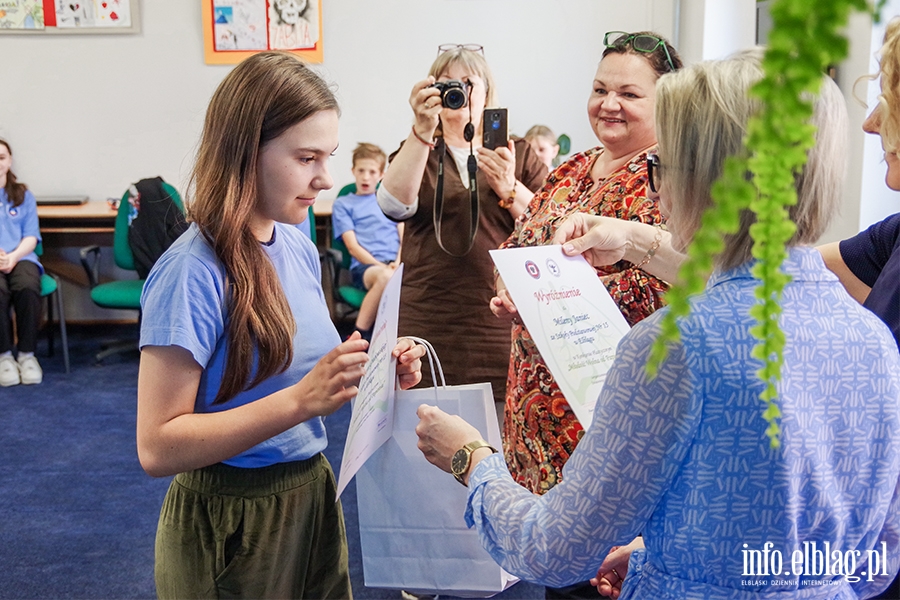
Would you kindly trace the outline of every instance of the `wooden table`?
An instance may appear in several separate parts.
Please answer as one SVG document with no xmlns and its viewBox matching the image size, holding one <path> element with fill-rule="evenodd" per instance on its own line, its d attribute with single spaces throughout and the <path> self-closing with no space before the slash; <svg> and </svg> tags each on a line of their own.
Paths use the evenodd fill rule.
<svg viewBox="0 0 900 600">
<path fill-rule="evenodd" d="M 116 211 L 110 208 L 106 200 L 91 200 L 83 205 L 38 205 L 38 213 L 44 248 L 79 247 L 91 245 L 112 246 Z M 333 200 L 318 200 L 313 207 L 318 232 L 327 240 L 330 233 L 330 219 L 332 214 Z"/>
<path fill-rule="evenodd" d="M 68 259 L 63 255 L 63 248 L 78 248 L 91 245 L 111 247 L 113 243 L 115 218 L 117 213 L 105 200 L 92 200 L 80 205 L 38 205 L 38 214 L 44 254 L 41 258 L 41 262 L 47 269 L 71 282 L 87 288 L 88 284 L 87 277 L 77 258 L 73 258 L 70 251 Z"/>
<path fill-rule="evenodd" d="M 112 209 L 105 200 L 91 200 L 81 205 L 38 205 L 38 214 L 44 248 L 77 247 L 91 245 L 112 246 L 116 210 Z"/>
<path fill-rule="evenodd" d="M 317 200 L 313 206 L 313 211 L 315 218 L 317 245 L 321 248 L 331 247 L 331 219 L 334 200 Z"/>
</svg>

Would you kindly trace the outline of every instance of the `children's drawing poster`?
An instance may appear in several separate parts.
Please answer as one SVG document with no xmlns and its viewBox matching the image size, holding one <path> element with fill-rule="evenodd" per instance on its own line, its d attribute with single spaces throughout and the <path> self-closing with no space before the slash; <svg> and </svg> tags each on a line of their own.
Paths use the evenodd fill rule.
<svg viewBox="0 0 900 600">
<path fill-rule="evenodd" d="M 267 50 L 284 50 L 292 52 L 313 63 L 323 62 L 321 0 L 203 0 L 203 19 L 205 60 L 207 64 L 236 64 L 254 53 Z"/>
<path fill-rule="evenodd" d="M 128 28 L 132 26 L 131 11 L 131 0 L 55 0 L 55 7 L 53 18 L 56 27 L 61 28 Z M 53 25 L 48 17 L 45 22 L 48 26 Z"/>
<path fill-rule="evenodd" d="M 0 29 L 44 29 L 44 11 L 43 0 L 0 0 Z"/>
<path fill-rule="evenodd" d="M 31 32 L 60 33 L 130 32 L 137 31 L 136 20 L 133 16 L 137 9 L 133 5 L 139 0 L 0 0 L 0 32 L 9 33 L 26 33 Z"/>
</svg>

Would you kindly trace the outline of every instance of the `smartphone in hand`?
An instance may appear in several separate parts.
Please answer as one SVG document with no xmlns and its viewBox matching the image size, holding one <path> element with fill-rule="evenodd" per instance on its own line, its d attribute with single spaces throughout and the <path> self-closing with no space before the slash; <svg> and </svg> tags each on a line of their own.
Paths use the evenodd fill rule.
<svg viewBox="0 0 900 600">
<path fill-rule="evenodd" d="M 483 119 L 483 147 L 494 150 L 498 147 L 507 147 L 508 143 L 508 133 L 507 108 L 488 108 L 484 110 Z"/>
</svg>

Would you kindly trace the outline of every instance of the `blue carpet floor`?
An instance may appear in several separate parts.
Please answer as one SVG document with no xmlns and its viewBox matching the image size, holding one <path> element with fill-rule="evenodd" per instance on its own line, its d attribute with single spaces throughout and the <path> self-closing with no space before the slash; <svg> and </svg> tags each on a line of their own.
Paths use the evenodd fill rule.
<svg viewBox="0 0 900 600">
<path fill-rule="evenodd" d="M 153 579 L 153 547 L 158 512 L 170 480 L 147 477 L 138 464 L 135 445 L 135 414 L 138 353 L 115 355 L 97 367 L 92 359 L 106 337 L 137 336 L 135 327 L 100 328 L 80 327 L 70 331 L 71 373 L 65 375 L 60 351 L 50 358 L 43 340 L 37 353 L 45 372 L 43 384 L 0 389 L 0 599 L 107 599 L 156 597 Z M 342 496 L 347 528 L 354 598 L 398 600 L 400 591 L 365 588 L 360 554 L 355 484 L 351 483 Z M 327 457 L 338 471 L 349 417 L 349 405 L 327 419 L 330 442 Z M 494 598 L 531 600 L 545 597 L 543 588 L 521 582 Z"/>
</svg>

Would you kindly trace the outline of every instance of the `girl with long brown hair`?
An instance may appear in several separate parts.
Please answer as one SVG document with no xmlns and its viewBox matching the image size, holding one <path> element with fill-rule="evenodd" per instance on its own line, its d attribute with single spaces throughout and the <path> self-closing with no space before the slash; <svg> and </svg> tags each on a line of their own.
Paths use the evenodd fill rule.
<svg viewBox="0 0 900 600">
<path fill-rule="evenodd" d="M 8 387 L 20 384 L 39 384 L 42 380 L 42 370 L 34 354 L 40 319 L 41 267 L 35 250 L 41 239 L 38 220 L 36 199 L 24 183 L 18 182 L 11 169 L 12 153 L 10 146 L 5 140 L 0 139 L 0 387 Z M 15 308 L 18 357 L 13 357 L 13 332 L 10 311 L 11 306 Z"/>
<path fill-rule="evenodd" d="M 226 76 L 210 101 L 193 175 L 195 190 L 188 208 L 190 227 L 161 258 L 148 277 L 142 300 L 141 361 L 138 386 L 137 444 L 141 464 L 151 476 L 175 476 L 161 511 L 156 544 L 156 581 L 159 598 L 242 597 L 351 598 L 346 541 L 340 503 L 336 503 L 334 475 L 322 452 L 327 443 L 322 417 L 332 413 L 354 396 L 367 359 L 367 343 L 355 334 L 342 344 L 330 319 L 320 284 L 320 266 L 316 247 L 293 226 L 304 220 L 319 191 L 332 187 L 327 164 L 338 143 L 338 105 L 328 85 L 293 55 L 267 51 L 247 59 Z M 394 348 L 402 388 L 419 382 L 423 348 L 403 339 Z"/>
</svg>

